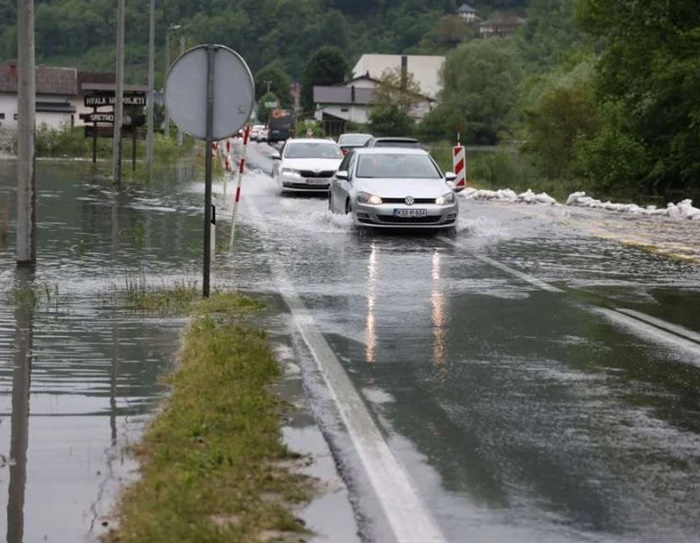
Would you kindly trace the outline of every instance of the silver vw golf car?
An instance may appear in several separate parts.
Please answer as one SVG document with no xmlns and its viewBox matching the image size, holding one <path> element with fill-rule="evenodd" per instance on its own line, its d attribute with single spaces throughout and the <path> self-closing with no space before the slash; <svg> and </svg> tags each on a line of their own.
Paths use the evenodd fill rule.
<svg viewBox="0 0 700 543">
<path fill-rule="evenodd" d="M 335 213 L 351 213 L 355 225 L 388 228 L 424 228 L 435 229 L 454 228 L 459 210 L 453 182 L 455 176 L 450 172 L 443 174 L 431 156 L 423 149 L 401 148 L 358 148 L 351 151 L 343 160 L 331 181 L 329 192 L 329 209 Z"/>
</svg>

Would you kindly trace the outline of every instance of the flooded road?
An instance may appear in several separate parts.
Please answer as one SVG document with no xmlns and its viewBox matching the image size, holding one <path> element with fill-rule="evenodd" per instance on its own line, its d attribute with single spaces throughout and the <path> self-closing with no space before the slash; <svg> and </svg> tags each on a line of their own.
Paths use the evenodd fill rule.
<svg viewBox="0 0 700 543">
<path fill-rule="evenodd" d="M 356 233 L 345 217 L 328 215 L 324 198 L 281 197 L 266 173 L 271 168 L 266 147 L 254 146 L 248 163 L 260 170 L 245 182 L 243 224 L 258 230 L 282 285 L 291 284 L 371 412 L 447 541 L 700 541 L 700 375 L 700 321 L 696 318 L 700 292 L 700 265 L 623 244 L 632 230 L 647 244 L 683 245 L 698 253 L 700 226 L 689 221 L 677 226 L 647 218 L 636 223 L 601 212 L 464 201 L 457 236 Z M 328 434 L 360 491 L 359 508 L 372 522 L 367 539 L 391 541 L 391 521 L 380 517 L 360 460 L 353 461 L 352 446 L 328 419 Z M 316 396 L 324 412 L 333 408 L 321 390 Z M 306 352 L 311 380 L 318 353 Z"/>
<path fill-rule="evenodd" d="M 455 236 L 362 233 L 354 230 L 346 217 L 329 215 L 324 198 L 281 197 L 269 175 L 269 147 L 253 144 L 248 153 L 252 171 L 245 177 L 233 255 L 227 255 L 229 207 L 217 196 L 217 254 L 212 267 L 214 287 L 235 287 L 274 301 L 294 347 L 314 409 L 349 488 L 364 541 L 395 541 L 397 514 L 408 514 L 438 542 L 700 541 L 700 324 L 696 317 L 700 293 L 700 265 L 638 249 L 598 235 L 616 230 L 610 215 L 563 209 L 464 201 Z M 43 292 L 36 304 L 27 304 L 26 278 L 16 276 L 11 249 L 0 250 L 0 280 L 4 297 L 0 306 L 0 452 L 0 511 L 8 511 L 8 542 L 94 540 L 110 496 L 132 467 L 124 451 L 164 392 L 157 378 L 172 365 L 182 320 L 155 315 L 144 318 L 110 306 L 109 288 L 141 276 L 157 283 L 200 280 L 202 184 L 185 176 L 160 185 L 117 193 L 90 178 L 86 165 L 40 167 L 39 263 L 33 289 Z M 325 386 L 333 375 L 349 377 L 347 395 L 358 394 L 356 413 L 369 413 L 362 434 L 353 434 L 352 419 Z M 700 224 L 687 223 L 675 241 L 673 228 L 655 238 L 658 243 L 700 244 Z M 14 193 L 11 163 L 0 163 L 0 204 Z M 408 492 L 403 504 L 386 503 L 395 476 Z M 631 226 L 644 241 L 651 239 L 641 223 Z M 284 314 L 279 292 L 293 309 Z M 339 363 L 319 370 L 328 358 Z"/>
</svg>

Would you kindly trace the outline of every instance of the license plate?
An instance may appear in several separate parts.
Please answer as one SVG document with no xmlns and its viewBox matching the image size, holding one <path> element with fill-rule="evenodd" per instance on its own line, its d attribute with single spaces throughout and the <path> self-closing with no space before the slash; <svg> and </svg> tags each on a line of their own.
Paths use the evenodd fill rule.
<svg viewBox="0 0 700 543">
<path fill-rule="evenodd" d="M 393 209 L 393 216 L 400 217 L 423 217 L 427 216 L 427 209 Z"/>
<path fill-rule="evenodd" d="M 328 185 L 329 183 L 329 179 L 323 178 L 306 178 L 305 182 L 310 185 Z"/>
</svg>

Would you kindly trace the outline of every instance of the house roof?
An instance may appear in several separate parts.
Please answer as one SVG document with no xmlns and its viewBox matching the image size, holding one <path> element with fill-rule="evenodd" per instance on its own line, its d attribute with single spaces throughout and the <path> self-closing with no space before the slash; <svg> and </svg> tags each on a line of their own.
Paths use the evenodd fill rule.
<svg viewBox="0 0 700 543">
<path fill-rule="evenodd" d="M 457 9 L 457 13 L 476 13 L 476 10 L 472 7 L 465 3 L 464 3 Z"/>
<path fill-rule="evenodd" d="M 388 69 L 400 68 L 402 63 L 402 57 L 406 56 L 407 71 L 412 74 L 420 88 L 422 95 L 431 98 L 435 98 L 441 89 L 440 72 L 445 56 L 413 55 L 371 54 L 364 54 L 360 58 L 353 69 L 353 76 L 358 77 L 364 74 L 374 79 L 381 79 L 383 72 Z"/>
<path fill-rule="evenodd" d="M 524 24 L 527 20 L 513 13 L 496 12 L 486 21 L 481 23 L 480 26 L 489 26 L 493 27 L 506 26 L 518 26 Z"/>
<path fill-rule="evenodd" d="M 368 105 L 372 103 L 373 88 L 364 88 L 337 86 L 313 86 L 314 103 L 329 104 L 340 104 L 345 105 L 347 104 Z M 353 89 L 354 91 L 354 101 L 353 98 Z"/>
<path fill-rule="evenodd" d="M 44 66 L 36 66 L 36 94 L 52 94 L 72 96 L 77 95 L 77 70 L 74 68 L 67 68 Z M 16 63 L 8 63 L 10 64 L 0 65 L 0 92 L 4 92 L 17 93 L 17 83 L 18 71 Z"/>
</svg>

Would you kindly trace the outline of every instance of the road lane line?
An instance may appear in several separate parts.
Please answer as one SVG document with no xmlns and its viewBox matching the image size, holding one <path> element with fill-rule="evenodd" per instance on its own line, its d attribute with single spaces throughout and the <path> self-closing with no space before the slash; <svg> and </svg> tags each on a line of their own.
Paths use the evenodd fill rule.
<svg viewBox="0 0 700 543">
<path fill-rule="evenodd" d="M 557 293 L 561 293 L 565 291 L 551 285 L 535 277 L 507 266 L 497 261 L 485 256 L 473 255 L 477 259 L 494 267 L 523 280 L 546 291 Z M 458 243 L 444 236 L 436 236 L 439 240 L 458 249 L 463 249 Z"/>
<path fill-rule="evenodd" d="M 651 325 L 681 337 L 694 343 L 700 344 L 700 334 L 681 326 L 670 323 L 634 310 L 622 308 L 615 308 L 615 311 L 626 314 L 631 317 L 645 322 Z"/>
<path fill-rule="evenodd" d="M 637 318 L 626 315 L 615 309 L 599 308 L 590 308 L 594 312 L 599 313 L 611 320 L 630 329 L 644 340 L 648 340 L 652 338 L 657 342 L 668 345 L 675 348 L 679 348 L 691 355 L 694 359 L 692 363 L 697 366 L 700 366 L 700 345 L 694 342 L 683 338 L 673 333 L 664 330 L 652 324 L 649 324 Z"/>
<path fill-rule="evenodd" d="M 629 328 L 643 339 L 653 338 L 662 343 L 683 349 L 699 359 L 696 364 L 700 365 L 700 334 L 684 328 L 630 309 L 618 308 L 608 309 L 590 306 L 586 308 L 594 312 L 602 313 L 610 319 Z M 566 291 L 553 286 L 539 279 L 509 267 L 486 256 L 473 255 L 475 258 L 547 291 L 561 293 Z M 463 249 L 459 244 L 452 240 L 443 236 L 437 236 L 441 241 L 459 249 Z"/>
<path fill-rule="evenodd" d="M 279 288 L 281 295 L 291 311 L 294 321 L 316 364 L 335 403 L 364 468 L 398 543 L 447 543 L 445 538 L 432 515 L 421 499 L 409 475 L 391 450 L 339 360 L 321 332 L 313 317 L 299 296 L 286 273 L 274 258 L 268 258 L 273 277 Z M 265 219 L 251 200 L 247 199 L 245 204 L 251 212 L 258 227 L 270 234 Z"/>
</svg>

